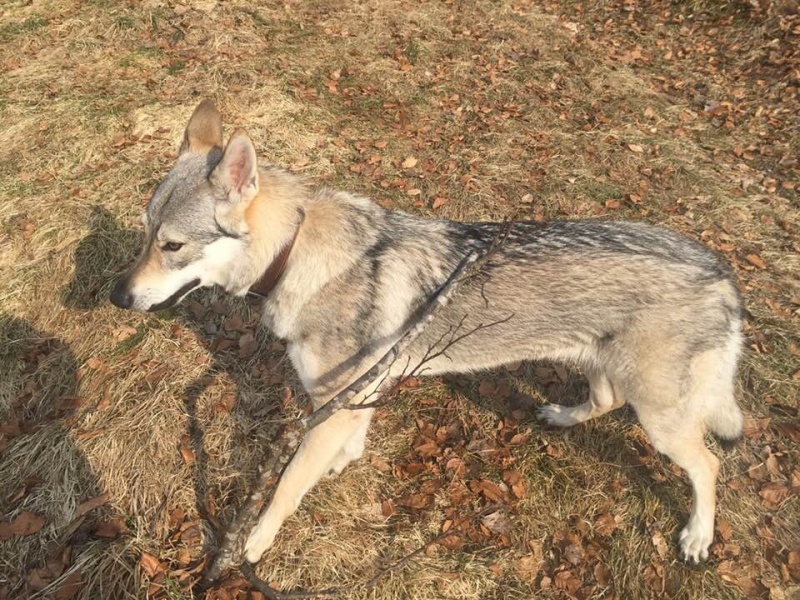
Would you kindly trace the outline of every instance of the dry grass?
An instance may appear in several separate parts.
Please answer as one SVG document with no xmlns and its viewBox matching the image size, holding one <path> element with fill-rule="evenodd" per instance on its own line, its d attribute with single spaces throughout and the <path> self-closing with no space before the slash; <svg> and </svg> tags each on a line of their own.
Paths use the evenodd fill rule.
<svg viewBox="0 0 800 600">
<path fill-rule="evenodd" d="M 198 321 L 186 307 L 161 315 L 140 316 L 114 310 L 105 300 L 111 284 L 136 250 L 138 216 L 149 193 L 169 167 L 186 121 L 199 97 L 215 97 L 230 126 L 247 126 L 263 157 L 325 182 L 369 195 L 390 206 L 455 219 L 547 218 L 593 216 L 639 219 L 675 228 L 726 252 L 741 278 L 752 345 L 741 370 L 741 403 L 755 416 L 788 423 L 798 410 L 797 370 L 800 231 L 796 190 L 772 188 L 763 178 L 782 154 L 798 148 L 796 120 L 774 154 L 745 165 L 731 150 L 761 144 L 762 114 L 729 130 L 715 125 L 683 95 L 660 92 L 656 75 L 680 73 L 676 64 L 624 62 L 611 57 L 603 31 L 587 36 L 588 15 L 562 18 L 528 3 L 286 2 L 281 5 L 206 1 L 152 2 L 13 2 L 0 9 L 0 277 L 0 365 L 0 424 L 23 422 L 21 435 L 4 428 L 0 470 L 0 501 L 6 520 L 27 509 L 47 518 L 41 532 L 0 542 L 0 586 L 19 598 L 29 569 L 40 564 L 71 523 L 78 503 L 107 491 L 111 501 L 91 518 L 120 516 L 129 532 L 114 541 L 95 539 L 89 522 L 70 539 L 87 598 L 143 597 L 148 583 L 136 563 L 142 551 L 170 559 L 177 552 L 164 547 L 169 511 L 179 507 L 195 515 L 201 495 L 211 493 L 224 521 L 241 495 L 273 430 L 284 386 L 300 389 L 277 344 L 262 333 L 260 354 L 241 362 L 232 351 L 215 351 L 205 325 L 238 313 L 252 324 L 254 307 L 208 294 L 199 299 L 219 310 Z M 610 509 L 621 521 L 601 557 L 611 570 L 610 584 L 594 588 L 596 597 L 641 598 L 659 595 L 641 577 L 653 551 L 649 527 L 658 523 L 671 546 L 686 515 L 690 490 L 663 460 L 640 465 L 641 435 L 631 413 L 625 411 L 566 433 L 549 431 L 528 420 L 532 444 L 514 449 L 511 462 L 523 473 L 528 494 L 513 515 L 512 545 L 504 548 L 472 546 L 457 552 L 438 547 L 365 594 L 356 585 L 438 533 L 447 499 L 416 518 L 401 515 L 388 522 L 375 507 L 420 484 L 376 469 L 376 457 L 393 464 L 408 453 L 416 427 L 414 416 L 437 421 L 428 401 L 462 400 L 448 407 L 472 426 L 472 439 L 490 439 L 503 411 L 471 406 L 463 396 L 476 394 L 477 382 L 468 378 L 459 392 L 436 380 L 405 394 L 376 420 L 364 460 L 316 488 L 285 527 L 260 568 L 263 576 L 286 587 L 349 586 L 351 598 L 530 598 L 542 579 L 521 579 L 514 567 L 532 542 L 542 542 L 546 570 L 559 565 L 552 537 Z M 768 511 L 752 486 L 736 489 L 720 484 L 720 516 L 733 526 L 733 541 L 765 585 L 797 594 L 778 569 L 786 551 L 800 547 L 800 508 L 796 494 Z M 691 570 L 670 558 L 666 562 L 667 593 L 678 598 L 738 598 L 742 594 L 713 568 Z M 763 446 L 769 443 L 787 474 L 800 463 L 797 446 L 769 428 L 723 458 L 722 480 L 731 480 L 762 459 Z M 545 401 L 532 366 L 490 375 Z M 586 391 L 576 374 L 547 392 L 566 402 Z M 178 448 L 193 429 L 198 440 L 193 465 L 184 462 Z M 718 76 L 709 83 L 721 99 L 743 84 Z M 11 493 L 32 476 L 37 479 L 22 500 L 10 502 Z M 214 408 L 229 393 L 238 399 L 231 413 Z M 663 35 L 667 45 L 681 42 L 677 24 Z M 647 49 L 659 37 L 652 30 L 636 41 Z M 731 28 L 730 36 L 757 37 L 764 32 Z M 761 255 L 768 268 L 754 269 L 745 256 Z M 776 538 L 777 555 L 762 540 L 765 528 Z M 542 597 L 566 597 L 562 589 L 535 591 Z M 400 167 L 408 155 L 420 160 L 413 170 Z M 484 476 L 497 477 L 497 466 L 486 462 Z M 447 200 L 433 211 L 435 197 Z"/>
</svg>

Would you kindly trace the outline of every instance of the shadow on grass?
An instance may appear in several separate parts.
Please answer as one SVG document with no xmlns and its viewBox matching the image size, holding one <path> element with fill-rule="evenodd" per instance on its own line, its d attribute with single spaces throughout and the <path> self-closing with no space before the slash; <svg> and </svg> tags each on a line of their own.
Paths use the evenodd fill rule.
<svg viewBox="0 0 800 600">
<path fill-rule="evenodd" d="M 231 413 L 237 431 L 232 434 L 237 440 L 244 436 L 251 436 L 272 427 L 264 417 L 278 410 L 278 405 L 262 407 L 257 411 L 247 410 L 247 402 L 242 402 L 242 390 L 258 383 L 236 358 L 235 353 L 218 351 L 219 338 L 207 330 L 208 325 L 204 319 L 197 319 L 187 314 L 185 306 L 160 312 L 158 318 L 187 329 L 206 347 L 210 361 L 204 373 L 187 384 L 182 392 L 186 414 L 186 433 L 193 457 L 195 509 L 198 515 L 213 527 L 215 535 L 221 533 L 215 498 L 218 494 L 211 481 L 211 464 L 205 441 L 206 424 L 199 408 L 202 397 L 221 375 L 227 376 L 235 384 L 237 399 Z M 132 256 L 139 251 L 142 236 L 138 231 L 121 226 L 113 214 L 98 205 L 91 214 L 91 231 L 79 244 L 75 252 L 75 267 L 74 278 L 62 291 L 62 302 L 66 307 L 77 310 L 91 310 L 107 303 L 109 293 L 116 280 L 128 267 Z M 252 466 L 245 458 L 253 451 L 239 452 L 234 448 L 233 458 L 244 472 Z M 207 535 L 204 539 L 204 551 L 215 550 L 218 541 Z M 219 512 L 226 511 L 224 520 L 233 514 L 229 506 L 219 506 Z M 165 497 L 163 509 L 174 508 L 173 499 Z M 175 438 L 175 453 L 179 451 L 182 440 Z M 245 490 L 241 489 L 233 497 L 243 497 Z M 202 298 L 202 291 L 192 296 Z"/>
<path fill-rule="evenodd" d="M 0 364 L 3 374 L 0 380 L 0 509 L 3 521 L 10 523 L 12 529 L 26 520 L 31 523 L 32 531 L 5 530 L 0 537 L 0 597 L 19 598 L 40 593 L 65 593 L 65 585 L 81 586 L 78 563 L 81 552 L 93 539 L 96 511 L 76 518 L 76 506 L 99 494 L 96 476 L 69 434 L 70 425 L 80 402 L 76 359 L 69 345 L 54 335 L 39 330 L 26 321 L 0 312 Z"/>
<path fill-rule="evenodd" d="M 525 415 L 522 420 L 535 432 L 534 437 L 546 438 L 549 442 L 562 441 L 563 454 L 557 457 L 549 456 L 542 445 L 540 466 L 547 469 L 550 464 L 563 477 L 586 471 L 581 477 L 595 478 L 599 475 L 593 465 L 613 466 L 619 472 L 611 476 L 624 481 L 626 490 L 631 496 L 640 499 L 652 497 L 670 510 L 679 521 L 687 519 L 692 489 L 684 477 L 683 485 L 670 467 L 672 463 L 666 456 L 655 453 L 644 432 L 640 430 L 640 435 L 631 434 L 630 427 L 638 422 L 635 412 L 628 404 L 598 418 L 567 428 L 551 426 L 536 419 L 534 410 L 548 402 L 564 406 L 574 406 L 585 402 L 590 394 L 587 379 L 575 372 L 560 368 L 557 376 L 552 362 L 541 361 L 525 364 L 514 372 L 498 369 L 491 373 L 476 376 L 460 375 L 456 377 L 447 376 L 443 378 L 450 391 L 460 395 L 482 410 L 490 411 L 502 417 Z M 483 379 L 490 379 L 490 392 L 504 386 L 508 394 L 501 400 L 481 395 L 479 382 Z M 600 485 L 597 481 L 564 481 L 567 488 L 573 485 L 588 487 Z"/>
</svg>

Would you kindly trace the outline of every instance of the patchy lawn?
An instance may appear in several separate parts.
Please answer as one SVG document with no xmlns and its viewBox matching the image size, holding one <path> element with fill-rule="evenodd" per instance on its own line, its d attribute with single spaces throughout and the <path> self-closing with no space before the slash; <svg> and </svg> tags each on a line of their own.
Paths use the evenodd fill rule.
<svg viewBox="0 0 800 600">
<path fill-rule="evenodd" d="M 684 474 L 653 452 L 628 409 L 563 433 L 535 423 L 530 408 L 548 399 L 576 402 L 588 391 L 579 373 L 544 363 L 467 377 L 429 380 L 405 391 L 377 416 L 364 459 L 311 492 L 257 570 L 280 589 L 346 587 L 348 598 L 800 598 L 800 324 L 800 21 L 795 0 L 752 2 L 407 1 L 143 2 L 10 1 L 0 11 L 0 425 L 0 598 L 187 598 L 217 526 L 230 520 L 277 425 L 303 394 L 278 342 L 255 328 L 258 306 L 205 293 L 166 314 L 136 315 L 116 310 L 105 301 L 113 281 L 136 251 L 142 206 L 172 162 L 186 121 L 201 97 L 215 98 L 230 127 L 246 126 L 263 157 L 325 183 L 369 195 L 381 204 L 426 215 L 458 219 L 605 217 L 646 221 L 681 231 L 723 254 L 738 273 L 747 308 L 747 350 L 740 371 L 739 399 L 749 414 L 745 441 L 722 457 L 717 535 L 708 564 L 695 570 L 676 561 L 676 536 L 686 518 L 690 493 Z M 365 591 L 363 582 L 449 528 L 455 531 Z M 234 576 L 209 598 L 260 598 Z M 481 519 L 464 518 L 491 502 L 502 509 Z"/>
</svg>

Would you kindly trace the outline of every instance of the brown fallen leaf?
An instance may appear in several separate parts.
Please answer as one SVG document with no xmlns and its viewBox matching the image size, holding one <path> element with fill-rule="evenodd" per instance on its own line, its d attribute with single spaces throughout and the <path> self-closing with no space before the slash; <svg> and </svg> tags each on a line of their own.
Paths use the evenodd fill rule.
<svg viewBox="0 0 800 600">
<path fill-rule="evenodd" d="M 502 509 L 482 517 L 481 521 L 492 533 L 500 535 L 504 534 L 508 534 L 513 530 L 513 525 L 507 514 Z"/>
<path fill-rule="evenodd" d="M 384 500 L 381 504 L 381 514 L 386 518 L 391 517 L 395 512 L 395 506 L 393 501 L 389 500 Z"/>
<path fill-rule="evenodd" d="M 216 404 L 214 408 L 215 412 L 219 414 L 228 414 L 232 411 L 236 404 L 236 396 L 233 394 L 225 394 Z"/>
<path fill-rule="evenodd" d="M 84 430 L 78 431 L 75 435 L 75 437 L 82 441 L 86 441 L 102 436 L 105 432 L 101 429 L 96 429 L 92 430 Z"/>
<path fill-rule="evenodd" d="M 564 549 L 563 556 L 566 561 L 575 566 L 579 565 L 583 561 L 584 557 L 584 553 L 583 548 L 578 544 L 574 543 L 570 544 Z"/>
<path fill-rule="evenodd" d="M 194 319 L 200 321 L 205 317 L 207 311 L 206 307 L 199 302 L 195 300 L 191 300 L 188 305 Z"/>
<path fill-rule="evenodd" d="M 224 321 L 223 326 L 226 331 L 237 331 L 244 332 L 244 320 L 241 314 L 236 313 L 231 317 Z"/>
<path fill-rule="evenodd" d="M 717 519 L 716 529 L 724 541 L 729 541 L 732 537 L 732 528 L 729 522 L 721 518 Z"/>
<path fill-rule="evenodd" d="M 499 486 L 488 480 L 480 480 L 480 488 L 487 499 L 491 502 L 500 502 L 504 500 L 505 494 Z"/>
<path fill-rule="evenodd" d="M 454 533 L 446 536 L 439 541 L 438 544 L 447 549 L 453 551 L 459 551 L 462 549 L 464 542 L 463 537 L 459 535 Z"/>
<path fill-rule="evenodd" d="M 717 571 L 722 579 L 735 585 L 741 590 L 746 598 L 760 598 L 767 589 L 755 578 L 752 567 L 746 564 L 742 564 L 741 561 L 725 560 L 718 565 Z"/>
<path fill-rule="evenodd" d="M 789 423 L 777 423 L 773 425 L 774 429 L 780 433 L 780 434 L 796 443 L 800 443 L 800 428 L 797 424 Z"/>
<path fill-rule="evenodd" d="M 384 473 L 388 473 L 392 470 L 391 465 L 384 459 L 380 457 L 373 457 L 371 461 L 370 460 L 371 465 L 379 471 Z"/>
<path fill-rule="evenodd" d="M 606 564 L 602 562 L 598 562 L 594 568 L 594 573 L 595 581 L 602 587 L 607 587 L 612 580 L 612 576 L 610 568 Z"/>
<path fill-rule="evenodd" d="M 505 565 L 500 563 L 495 562 L 488 565 L 487 564 L 487 568 L 497 577 L 501 577 L 505 570 Z"/>
<path fill-rule="evenodd" d="M 432 203 L 432 208 L 435 210 L 439 208 L 445 204 L 449 201 L 447 198 L 439 196 L 435 197 Z"/>
<path fill-rule="evenodd" d="M 604 513 L 595 518 L 594 524 L 595 530 L 600 535 L 605 537 L 611 535 L 619 526 L 617 521 L 617 517 L 608 513 Z"/>
<path fill-rule="evenodd" d="M 187 527 L 181 532 L 181 541 L 188 546 L 201 542 L 202 536 L 199 526 L 195 524 L 191 524 Z"/>
<path fill-rule="evenodd" d="M 159 573 L 167 571 L 167 566 L 161 563 L 158 558 L 150 554 L 143 552 L 140 558 L 139 563 L 141 567 L 147 575 L 148 577 L 153 578 Z"/>
<path fill-rule="evenodd" d="M 102 363 L 100 359 L 96 357 L 90 357 L 85 363 L 88 368 L 95 370 L 99 369 L 102 365 Z"/>
<path fill-rule="evenodd" d="M 10 523 L 6 522 L 0 522 L 0 540 L 4 540 L 9 538 L 13 536 L 14 532 L 12 531 Z"/>
<path fill-rule="evenodd" d="M 104 520 L 100 521 L 92 532 L 95 537 L 106 539 L 115 539 L 127 531 L 127 527 L 122 519 L 117 517 L 109 520 Z"/>
<path fill-rule="evenodd" d="M 765 506 L 768 508 L 775 509 L 789 496 L 789 490 L 785 484 L 772 482 L 767 482 L 761 488 L 758 495 L 762 497 Z"/>
<path fill-rule="evenodd" d="M 434 496 L 427 494 L 409 494 L 398 500 L 397 504 L 413 510 L 422 510 L 433 506 L 434 502 Z"/>
<path fill-rule="evenodd" d="M 25 577 L 25 581 L 28 587 L 36 591 L 40 591 L 46 588 L 52 582 L 51 577 L 52 575 L 46 567 L 44 568 L 33 568 Z"/>
<path fill-rule="evenodd" d="M 786 562 L 788 569 L 792 576 L 796 581 L 800 581 L 800 549 L 796 549 L 789 552 L 787 556 L 787 562 Z"/>
<path fill-rule="evenodd" d="M 543 562 L 543 555 L 540 548 L 538 553 L 535 551 L 527 555 L 520 558 L 515 565 L 515 571 L 518 578 L 522 581 L 530 583 L 534 582 L 541 569 Z"/>
<path fill-rule="evenodd" d="M 632 152 L 637 153 L 641 153 L 645 150 L 644 149 L 641 145 L 635 144 L 629 144 L 628 147 Z"/>
<path fill-rule="evenodd" d="M 15 534 L 24 536 L 29 535 L 38 531 L 45 525 L 46 521 L 44 518 L 30 511 L 24 511 L 11 521 L 10 526 L 11 531 Z"/>
<path fill-rule="evenodd" d="M 105 493 L 80 503 L 76 509 L 75 518 L 77 518 L 86 514 L 96 508 L 104 505 L 110 500 L 110 493 Z"/>
<path fill-rule="evenodd" d="M 758 481 L 765 481 L 768 476 L 768 470 L 766 464 L 762 462 L 749 468 L 747 472 L 749 478 Z"/>
<path fill-rule="evenodd" d="M 503 472 L 503 480 L 510 488 L 514 496 L 518 499 L 522 499 L 525 495 L 525 488 L 522 476 L 518 471 L 508 470 Z"/>
<path fill-rule="evenodd" d="M 186 465 L 190 465 L 194 463 L 195 459 L 195 455 L 192 449 L 184 442 L 180 448 L 180 453 Z"/>
<path fill-rule="evenodd" d="M 175 528 L 179 526 L 186 518 L 186 513 L 183 509 L 179 508 L 175 508 L 170 511 L 169 516 L 169 520 L 170 528 Z"/>
<path fill-rule="evenodd" d="M 82 588 L 81 571 L 78 569 L 67 576 L 59 585 L 55 593 L 55 598 L 58 600 L 66 600 L 75 597 Z"/>
<path fill-rule="evenodd" d="M 657 553 L 662 560 L 668 556 L 669 552 L 669 547 L 663 534 L 660 529 L 655 526 L 651 528 L 651 540 L 655 548 Z"/>
<path fill-rule="evenodd" d="M 664 592 L 664 567 L 660 564 L 652 563 L 646 567 L 642 573 L 642 579 L 655 591 L 660 594 Z"/>
<path fill-rule="evenodd" d="M 241 336 L 238 343 L 239 347 L 239 351 L 238 353 L 240 358 L 248 358 L 255 354 L 258 348 L 258 343 L 253 334 L 249 332 Z"/>
<path fill-rule="evenodd" d="M 563 457 L 563 451 L 560 447 L 552 445 L 545 441 L 544 451 L 550 456 L 554 458 L 559 458 Z"/>
<path fill-rule="evenodd" d="M 747 261 L 754 266 L 760 269 L 765 269 L 766 265 L 765 261 L 757 254 L 749 254 L 745 257 Z"/>
<path fill-rule="evenodd" d="M 556 573 L 554 583 L 556 588 L 564 590 L 570 595 L 574 595 L 581 586 L 581 579 L 570 571 L 566 570 Z"/>
</svg>

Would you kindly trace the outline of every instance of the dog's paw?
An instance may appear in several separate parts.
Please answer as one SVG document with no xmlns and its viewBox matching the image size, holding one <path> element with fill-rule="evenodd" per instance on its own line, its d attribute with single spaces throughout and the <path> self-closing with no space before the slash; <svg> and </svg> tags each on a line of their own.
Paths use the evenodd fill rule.
<svg viewBox="0 0 800 600">
<path fill-rule="evenodd" d="M 273 544 L 275 535 L 269 532 L 268 528 L 262 526 L 260 522 L 250 534 L 245 544 L 244 553 L 244 557 L 249 563 L 254 564 L 258 562 L 262 556 Z"/>
<path fill-rule="evenodd" d="M 544 421 L 550 425 L 561 427 L 569 427 L 581 422 L 573 416 L 571 407 L 566 407 L 555 404 L 547 404 L 537 409 L 535 414 L 538 419 Z"/>
<path fill-rule="evenodd" d="M 699 564 L 708 557 L 708 548 L 713 540 L 713 527 L 709 532 L 709 529 L 691 518 L 686 527 L 681 531 L 679 541 L 681 552 L 681 557 L 686 563 Z"/>
</svg>

